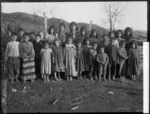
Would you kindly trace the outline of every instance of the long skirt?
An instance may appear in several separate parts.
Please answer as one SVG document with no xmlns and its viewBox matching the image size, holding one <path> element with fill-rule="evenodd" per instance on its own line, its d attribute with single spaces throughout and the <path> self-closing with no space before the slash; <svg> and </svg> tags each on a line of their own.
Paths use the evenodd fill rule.
<svg viewBox="0 0 150 114">
<path fill-rule="evenodd" d="M 22 79 L 25 80 L 35 79 L 36 78 L 35 73 L 35 67 L 34 58 L 30 58 L 32 59 L 23 59 L 22 64 Z"/>
</svg>

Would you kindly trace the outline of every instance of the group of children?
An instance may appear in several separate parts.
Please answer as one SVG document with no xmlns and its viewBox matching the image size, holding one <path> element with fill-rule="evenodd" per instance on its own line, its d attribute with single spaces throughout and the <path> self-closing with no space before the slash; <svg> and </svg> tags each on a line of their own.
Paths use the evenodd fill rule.
<svg viewBox="0 0 150 114">
<path fill-rule="evenodd" d="M 137 44 L 133 37 L 131 28 L 127 27 L 125 30 L 124 37 L 121 30 L 115 32 L 111 32 L 107 35 L 108 34 L 103 34 L 102 38 L 99 38 L 96 30 L 92 30 L 90 35 L 88 37 L 87 32 L 85 27 L 81 27 L 79 32 L 77 29 L 77 25 L 74 21 L 70 24 L 70 28 L 69 32 L 65 32 L 66 28 L 64 23 L 59 24 L 59 32 L 56 32 L 54 26 L 49 27 L 48 33 L 44 37 L 41 31 L 36 35 L 27 33 L 23 33 L 22 29 L 19 30 L 19 34 L 12 32 L 11 37 L 11 41 L 7 43 L 5 54 L 5 60 L 7 64 L 7 72 L 12 83 L 13 81 L 19 82 L 18 78 L 20 77 L 25 84 L 27 80 L 33 81 L 37 78 L 42 78 L 45 82 L 49 82 L 52 75 L 56 79 L 54 80 L 61 81 L 62 76 L 68 80 L 68 81 L 72 81 L 73 77 L 77 77 L 78 80 L 82 80 L 83 76 L 91 79 L 89 80 L 93 80 L 95 79 L 100 81 L 103 79 L 104 81 L 119 78 L 124 78 L 127 76 L 131 76 L 133 80 L 139 73 L 140 56 L 137 48 Z"/>
</svg>

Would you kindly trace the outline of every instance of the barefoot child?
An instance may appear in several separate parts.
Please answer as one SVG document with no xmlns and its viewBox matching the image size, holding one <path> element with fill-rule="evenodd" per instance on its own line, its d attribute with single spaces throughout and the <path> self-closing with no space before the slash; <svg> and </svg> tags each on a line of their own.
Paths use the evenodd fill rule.
<svg viewBox="0 0 150 114">
<path fill-rule="evenodd" d="M 33 82 L 36 77 L 35 74 L 35 65 L 34 61 L 35 53 L 33 46 L 33 45 L 29 40 L 29 35 L 30 34 L 26 33 L 22 36 L 24 37 L 22 42 L 21 42 L 19 47 L 20 51 L 20 53 L 22 60 L 22 78 L 24 83 L 26 83 L 26 80 L 31 80 Z"/>
<path fill-rule="evenodd" d="M 16 41 L 17 37 L 17 33 L 13 32 L 11 35 L 11 37 L 12 41 L 8 42 L 7 45 L 5 53 L 5 60 L 7 63 L 7 69 L 9 76 L 9 80 L 10 78 L 11 82 L 14 82 L 14 78 L 16 82 L 20 82 L 18 80 L 20 66 L 20 62 L 19 55 L 20 57 L 19 48 L 19 43 L 20 42 Z"/>
<path fill-rule="evenodd" d="M 81 46 L 83 47 L 83 49 L 84 63 L 85 70 L 83 74 L 84 74 L 87 78 L 89 74 L 89 63 L 88 59 L 89 53 L 88 52 L 89 48 L 93 47 L 90 45 L 90 43 L 89 39 L 85 39 L 85 45 Z"/>
<path fill-rule="evenodd" d="M 97 50 L 97 43 L 94 42 L 92 48 L 89 49 L 89 54 L 88 58 L 89 64 L 89 75 L 92 82 L 93 80 L 93 74 L 95 77 L 96 73 L 96 66 L 95 68 L 96 64 L 96 60 Z"/>
<path fill-rule="evenodd" d="M 84 62 L 83 49 L 81 46 L 82 45 L 82 41 L 77 41 L 77 56 L 76 65 L 76 69 L 78 73 L 78 80 L 82 80 L 82 73 L 84 70 Z"/>
<path fill-rule="evenodd" d="M 53 62 L 52 66 L 53 64 L 52 70 L 53 68 L 55 80 L 60 81 L 61 81 L 60 74 L 60 73 L 65 71 L 65 67 L 63 61 L 64 63 L 64 55 L 63 50 L 61 45 L 60 47 L 60 43 L 59 40 L 55 40 L 54 43 L 54 45 L 52 49 L 53 49 Z"/>
<path fill-rule="evenodd" d="M 128 70 L 127 74 L 130 75 L 133 80 L 136 80 L 136 77 L 139 73 L 140 68 L 139 70 L 140 64 L 140 57 L 139 52 L 136 46 L 136 43 L 134 42 L 131 43 L 131 48 L 129 50 L 129 57 L 128 66 Z"/>
<path fill-rule="evenodd" d="M 42 42 L 39 40 L 41 40 L 40 35 L 36 35 L 35 38 L 35 42 L 33 42 L 33 44 L 35 52 L 35 73 L 37 77 L 38 78 L 42 78 L 40 77 L 40 73 L 41 61 L 40 52 L 43 46 Z"/>
<path fill-rule="evenodd" d="M 107 55 L 104 51 L 104 47 L 101 47 L 98 54 L 96 58 L 96 60 L 98 63 L 98 70 L 99 74 L 98 72 L 99 77 L 99 81 L 101 81 L 102 73 L 103 71 L 104 81 L 106 81 L 106 75 L 107 65 L 109 61 L 109 59 Z"/>
<path fill-rule="evenodd" d="M 120 42 L 120 46 L 118 51 L 118 55 L 119 67 L 119 72 L 118 73 L 120 78 L 124 78 L 125 73 L 125 69 L 122 69 L 125 67 L 123 67 L 125 63 L 126 59 L 128 59 L 127 54 L 125 47 L 125 41 L 123 40 L 121 41 Z"/>
<path fill-rule="evenodd" d="M 52 54 L 52 50 L 53 49 L 49 48 L 49 44 L 46 40 L 44 43 L 44 48 L 40 50 L 42 51 L 40 52 L 41 58 L 41 74 L 43 79 L 44 77 L 44 82 L 49 82 L 49 75 L 51 75 L 51 62 Z"/>
<path fill-rule="evenodd" d="M 76 78 L 77 74 L 75 66 L 77 52 L 76 54 L 76 47 L 72 44 L 73 38 L 72 40 L 72 36 L 68 36 L 67 41 L 67 42 L 66 46 L 64 50 L 65 56 L 65 66 L 66 70 L 65 73 L 68 81 L 72 81 L 72 77 L 75 76 Z"/>
</svg>

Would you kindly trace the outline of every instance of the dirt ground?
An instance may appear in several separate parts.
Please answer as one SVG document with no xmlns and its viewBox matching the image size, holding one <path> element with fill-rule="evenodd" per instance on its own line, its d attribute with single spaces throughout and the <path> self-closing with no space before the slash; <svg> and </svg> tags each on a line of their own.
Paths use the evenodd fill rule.
<svg viewBox="0 0 150 114">
<path fill-rule="evenodd" d="M 8 113 L 19 112 L 143 112 L 143 72 L 141 69 L 141 73 L 137 78 L 137 80 L 130 80 L 130 79 L 111 81 L 102 82 L 96 81 L 91 82 L 90 80 L 85 78 L 85 79 L 81 81 L 75 79 L 71 82 L 66 82 L 68 81 L 64 80 L 60 82 L 55 81 L 47 83 L 43 83 L 43 81 L 42 80 L 38 80 L 33 83 L 32 84 L 29 80 L 26 84 L 20 83 L 8 83 L 7 88 L 7 111 Z M 141 63 L 141 67 L 142 69 L 142 65 Z"/>
</svg>

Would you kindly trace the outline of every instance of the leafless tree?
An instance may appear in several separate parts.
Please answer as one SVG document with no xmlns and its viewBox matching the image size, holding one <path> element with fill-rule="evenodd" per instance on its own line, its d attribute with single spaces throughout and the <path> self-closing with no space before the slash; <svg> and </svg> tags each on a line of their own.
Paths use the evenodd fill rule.
<svg viewBox="0 0 150 114">
<path fill-rule="evenodd" d="M 119 2 L 108 2 L 104 4 L 104 11 L 105 11 L 107 15 L 107 19 L 106 19 L 109 24 L 110 31 L 116 30 L 115 29 L 116 24 L 121 22 L 120 18 L 123 13 L 124 8 L 125 10 L 126 4 Z"/>
</svg>

